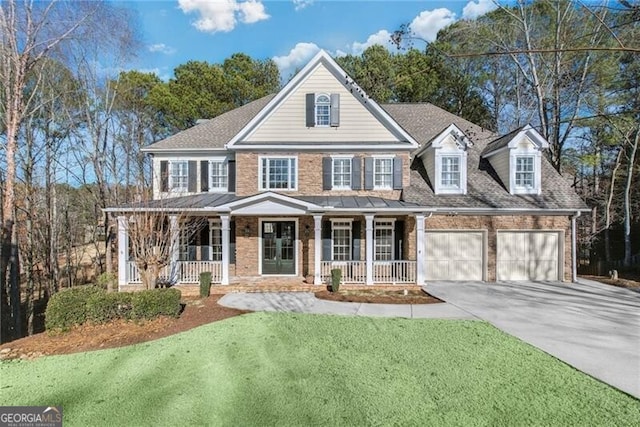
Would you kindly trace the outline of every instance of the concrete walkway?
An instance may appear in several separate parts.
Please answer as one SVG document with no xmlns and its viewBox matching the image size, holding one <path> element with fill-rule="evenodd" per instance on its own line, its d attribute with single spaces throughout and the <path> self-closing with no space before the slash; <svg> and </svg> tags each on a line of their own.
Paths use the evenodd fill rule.
<svg viewBox="0 0 640 427">
<path fill-rule="evenodd" d="M 290 312 L 304 313 L 378 317 L 427 318 L 456 319 L 478 319 L 465 311 L 450 304 L 445 303 L 435 304 L 385 304 L 353 303 L 337 302 L 318 299 L 310 292 L 266 292 L 264 293 L 235 293 L 227 294 L 217 302 L 222 305 L 228 307 L 255 311 Z"/>
<path fill-rule="evenodd" d="M 426 287 L 429 293 L 492 324 L 498 328 L 538 348 L 580 370 L 631 395 L 640 398 L 640 294 L 628 290 L 581 279 L 578 284 L 517 282 L 496 284 L 478 283 L 433 283 Z"/>
</svg>

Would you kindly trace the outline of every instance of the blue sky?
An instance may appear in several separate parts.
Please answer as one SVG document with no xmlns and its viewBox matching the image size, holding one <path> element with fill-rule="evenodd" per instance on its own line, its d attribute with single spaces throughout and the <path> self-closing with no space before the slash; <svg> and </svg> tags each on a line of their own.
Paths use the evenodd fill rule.
<svg viewBox="0 0 640 427">
<path fill-rule="evenodd" d="M 137 10 L 144 47 L 130 68 L 155 72 L 163 79 L 171 78 L 175 67 L 190 60 L 201 60 L 218 64 L 234 53 L 243 52 L 256 59 L 273 58 L 280 69 L 282 77 L 286 78 L 298 67 L 302 66 L 320 49 L 325 49 L 333 55 L 358 54 L 368 46 L 378 43 L 393 49 L 389 44 L 389 35 L 403 23 L 410 23 L 413 31 L 419 36 L 431 42 L 440 29 L 460 18 L 472 19 L 496 7 L 494 0 L 438 1 L 434 0 L 412 1 L 272 0 L 155 0 L 123 2 L 119 5 Z"/>
</svg>

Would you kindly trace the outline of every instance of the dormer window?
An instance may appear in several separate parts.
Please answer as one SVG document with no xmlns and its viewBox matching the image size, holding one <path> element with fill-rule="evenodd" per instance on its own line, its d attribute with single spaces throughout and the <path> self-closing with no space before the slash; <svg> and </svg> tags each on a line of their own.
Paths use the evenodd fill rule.
<svg viewBox="0 0 640 427">
<path fill-rule="evenodd" d="M 461 156 L 442 156 L 441 159 L 441 184 L 443 188 L 456 189 L 460 189 L 461 175 L 461 171 L 460 166 Z"/>
<path fill-rule="evenodd" d="M 535 171 L 534 160 L 535 160 L 533 156 L 516 156 L 515 184 L 517 188 L 526 189 L 533 189 L 535 185 Z"/>
<path fill-rule="evenodd" d="M 330 122 L 330 108 L 331 104 L 329 95 L 321 94 L 316 96 L 315 105 L 315 126 L 329 126 Z"/>
<path fill-rule="evenodd" d="M 336 93 L 329 94 L 323 93 L 306 93 L 306 127 L 340 127 L 340 95 Z"/>
</svg>

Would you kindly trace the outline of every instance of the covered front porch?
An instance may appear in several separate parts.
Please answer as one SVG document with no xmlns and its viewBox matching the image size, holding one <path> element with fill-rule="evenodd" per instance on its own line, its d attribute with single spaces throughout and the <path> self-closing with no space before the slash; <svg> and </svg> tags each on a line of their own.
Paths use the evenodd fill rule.
<svg viewBox="0 0 640 427">
<path fill-rule="evenodd" d="M 171 237 L 171 254 L 169 263 L 159 272 L 158 285 L 198 285 L 201 272 L 211 272 L 213 285 L 250 285 L 258 286 L 278 280 L 293 284 L 322 285 L 330 282 L 332 269 L 341 269 L 343 284 L 355 286 L 364 285 L 419 285 L 424 283 L 424 267 L 422 249 L 424 245 L 424 212 L 408 212 L 408 206 L 389 206 L 389 202 L 374 200 L 376 212 L 362 212 L 364 206 L 345 205 L 345 200 L 355 203 L 361 202 L 355 198 L 340 198 L 341 205 L 326 198 L 295 198 L 273 193 L 263 193 L 219 206 L 206 212 L 191 208 L 187 216 L 182 213 L 168 213 L 169 230 Z M 119 263 L 119 289 L 136 287 L 142 284 L 141 274 L 135 261 L 129 252 L 128 231 L 129 215 L 119 215 L 118 221 Z M 183 230 L 185 218 L 199 218 L 203 226 L 185 240 Z"/>
</svg>

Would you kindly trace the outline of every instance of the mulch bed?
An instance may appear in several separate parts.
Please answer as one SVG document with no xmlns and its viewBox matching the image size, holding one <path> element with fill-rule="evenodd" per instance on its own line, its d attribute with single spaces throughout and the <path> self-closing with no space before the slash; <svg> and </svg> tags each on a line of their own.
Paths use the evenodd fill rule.
<svg viewBox="0 0 640 427">
<path fill-rule="evenodd" d="M 51 333 L 43 332 L 0 345 L 0 359 L 13 359 L 17 358 L 30 359 L 45 355 L 64 354 L 119 347 L 153 340 L 188 330 L 198 326 L 246 313 L 249 311 L 227 308 L 216 303 L 223 295 L 213 295 L 207 298 L 186 300 L 186 306 L 179 318 L 163 317 L 148 321 L 139 322 L 120 320 L 104 324 L 89 324 L 78 326 L 65 333 Z"/>
<path fill-rule="evenodd" d="M 625 278 L 612 279 L 608 277 L 602 276 L 596 276 L 582 275 L 581 277 L 592 280 L 611 285 L 625 288 L 633 290 L 640 291 L 640 277 L 631 279 Z"/>
<path fill-rule="evenodd" d="M 337 292 L 332 292 L 325 290 L 316 292 L 315 296 L 320 299 L 345 302 L 368 303 L 393 304 L 425 304 L 442 303 L 443 301 L 436 298 L 421 290 L 407 290 L 407 295 L 404 294 L 404 290 L 400 289 L 396 290 L 385 290 L 359 289 L 357 290 L 341 290 Z"/>
</svg>

